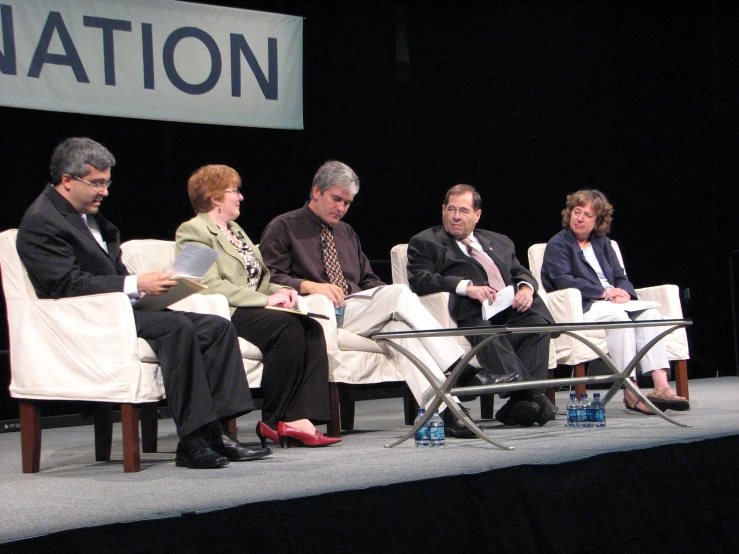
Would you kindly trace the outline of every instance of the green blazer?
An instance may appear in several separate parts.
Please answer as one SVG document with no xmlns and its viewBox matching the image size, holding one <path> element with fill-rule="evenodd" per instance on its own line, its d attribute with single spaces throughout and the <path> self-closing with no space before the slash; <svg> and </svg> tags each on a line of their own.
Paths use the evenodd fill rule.
<svg viewBox="0 0 739 554">
<path fill-rule="evenodd" d="M 201 213 L 179 226 L 176 233 L 176 245 L 178 253 L 185 243 L 191 242 L 201 244 L 219 251 L 219 255 L 215 263 L 204 276 L 204 283 L 209 287 L 202 292 L 206 294 L 223 294 L 228 300 L 232 316 L 237 307 L 266 307 L 268 296 L 286 287 L 270 283 L 270 273 L 257 247 L 253 244 L 240 226 L 232 221 L 231 227 L 235 234 L 242 233 L 247 243 L 252 249 L 262 268 L 261 277 L 256 291 L 246 287 L 247 271 L 243 259 L 237 250 L 206 213 Z"/>
</svg>

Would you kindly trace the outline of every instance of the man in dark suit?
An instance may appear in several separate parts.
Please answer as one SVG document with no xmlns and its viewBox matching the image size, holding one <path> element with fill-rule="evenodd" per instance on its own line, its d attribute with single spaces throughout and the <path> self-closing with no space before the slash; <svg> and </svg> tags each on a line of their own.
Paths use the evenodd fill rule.
<svg viewBox="0 0 739 554">
<path fill-rule="evenodd" d="M 420 295 L 442 292 L 450 292 L 450 313 L 460 327 L 470 327 L 506 324 L 522 324 L 541 325 L 553 321 L 551 314 L 536 293 L 536 279 L 518 261 L 513 243 L 507 236 L 475 228 L 481 216 L 481 197 L 470 185 L 456 185 L 447 192 L 442 208 L 442 225 L 425 230 L 411 238 L 408 248 L 408 276 L 411 289 Z M 478 354 L 478 360 L 494 372 L 517 373 L 525 380 L 546 379 L 550 338 L 548 334 L 516 334 L 491 340 Z M 496 415 L 496 419 L 508 425 L 543 425 L 554 418 L 556 409 L 540 390 L 512 392 L 508 401 Z M 486 300 L 494 301 L 498 292 L 508 286 L 512 286 L 515 292 L 512 305 L 487 320 L 482 317 L 482 303 Z M 470 343 L 476 344 L 486 337 L 469 336 Z"/>
<path fill-rule="evenodd" d="M 171 272 L 130 275 L 121 260 L 119 230 L 99 213 L 100 203 L 109 195 L 110 177 L 116 159 L 105 147 L 87 138 L 70 138 L 61 143 L 53 153 L 50 166 L 51 181 L 26 212 L 20 225 L 17 240 L 18 252 L 39 298 L 52 299 L 124 291 L 133 299 L 143 294 L 161 295 L 177 284 Z M 160 312 L 133 311 L 138 336 L 147 340 L 159 358 L 166 393 L 180 439 L 177 449 L 176 465 L 199 469 L 223 467 L 232 461 L 258 459 L 270 453 L 268 449 L 254 450 L 234 441 L 222 432 L 221 422 L 251 411 L 254 407 L 243 367 L 235 328 L 221 317 L 167 310 Z"/>
</svg>

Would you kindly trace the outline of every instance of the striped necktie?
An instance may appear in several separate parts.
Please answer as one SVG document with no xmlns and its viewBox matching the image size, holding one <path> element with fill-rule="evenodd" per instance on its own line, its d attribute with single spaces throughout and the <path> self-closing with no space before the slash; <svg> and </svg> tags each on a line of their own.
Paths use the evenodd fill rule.
<svg viewBox="0 0 739 554">
<path fill-rule="evenodd" d="M 327 274 L 331 283 L 341 288 L 345 294 L 349 294 L 349 287 L 341 269 L 332 232 L 329 225 L 323 224 L 321 234 L 321 247 L 323 260 Z"/>
<path fill-rule="evenodd" d="M 486 254 L 482 249 L 474 248 L 472 246 L 472 241 L 471 237 L 467 237 L 460 241 L 465 245 L 470 256 L 481 264 L 487 274 L 489 286 L 497 292 L 505 288 L 506 286 L 501 273 L 499 269 L 491 257 Z"/>
</svg>

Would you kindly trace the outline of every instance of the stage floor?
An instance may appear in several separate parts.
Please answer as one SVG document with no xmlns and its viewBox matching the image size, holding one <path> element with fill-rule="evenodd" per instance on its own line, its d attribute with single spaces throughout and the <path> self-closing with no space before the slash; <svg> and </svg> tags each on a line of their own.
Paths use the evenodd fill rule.
<svg viewBox="0 0 739 554">
<path fill-rule="evenodd" d="M 568 393 L 557 392 L 558 417 L 544 427 L 508 428 L 494 421 L 483 421 L 481 425 L 494 440 L 516 448 L 512 451 L 499 450 L 478 439 L 448 439 L 445 447 L 437 449 L 416 449 L 412 440 L 390 450 L 382 446 L 405 434 L 401 398 L 357 402 L 355 431 L 346 432 L 340 445 L 319 449 L 298 448 L 283 450 L 270 443 L 274 453 L 264 460 L 230 465 L 220 470 L 198 471 L 174 467 L 174 453 L 178 441 L 171 420 L 160 420 L 159 454 L 142 454 L 142 472 L 135 474 L 123 473 L 119 424 L 114 431 L 113 462 L 95 463 L 92 426 L 43 430 L 41 473 L 28 475 L 21 473 L 20 433 L 0 433 L 0 543 L 67 530 L 116 523 L 176 517 L 258 502 L 302 497 L 447 476 L 478 473 L 525 464 L 557 464 L 591 457 L 603 453 L 634 450 L 739 434 L 739 378 L 724 377 L 690 381 L 691 412 L 669 412 L 676 420 L 691 424 L 690 428 L 679 428 L 655 416 L 649 417 L 624 409 L 620 392 L 607 409 L 607 427 L 602 429 L 567 429 L 564 410 Z M 239 419 L 240 440 L 254 444 L 258 441 L 253 431 L 260 413 L 256 412 Z M 468 403 L 475 418 L 479 418 L 479 402 Z M 496 410 L 503 403 L 496 397 Z"/>
</svg>

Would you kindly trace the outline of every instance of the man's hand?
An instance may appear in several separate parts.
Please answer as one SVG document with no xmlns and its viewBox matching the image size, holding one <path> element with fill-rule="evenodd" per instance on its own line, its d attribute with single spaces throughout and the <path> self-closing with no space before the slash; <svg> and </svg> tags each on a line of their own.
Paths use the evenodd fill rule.
<svg viewBox="0 0 739 554">
<path fill-rule="evenodd" d="M 150 294 L 156 296 L 164 294 L 177 284 L 177 280 L 171 278 L 176 274 L 175 272 L 163 273 L 156 272 L 143 274 L 137 276 L 137 288 L 140 294 Z"/>
<path fill-rule="evenodd" d="M 344 305 L 344 294 L 341 288 L 335 285 L 328 283 L 321 283 L 309 281 L 301 281 L 300 290 L 300 294 L 323 294 L 332 302 L 335 308 Z"/>
<path fill-rule="evenodd" d="M 495 301 L 496 295 L 496 291 L 492 288 L 488 286 L 476 286 L 471 284 L 468 284 L 466 289 L 467 295 L 470 298 L 476 299 L 482 303 L 486 300 L 489 299 L 491 303 Z"/>
<path fill-rule="evenodd" d="M 520 287 L 514 297 L 512 305 L 513 308 L 520 312 L 524 312 L 529 310 L 533 302 L 533 290 L 529 287 L 524 285 Z"/>
<path fill-rule="evenodd" d="M 290 309 L 294 308 L 297 300 L 297 292 L 292 289 L 282 289 L 276 293 L 269 296 L 267 302 L 267 306 L 273 306 Z"/>
</svg>

